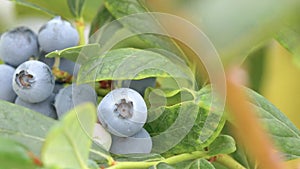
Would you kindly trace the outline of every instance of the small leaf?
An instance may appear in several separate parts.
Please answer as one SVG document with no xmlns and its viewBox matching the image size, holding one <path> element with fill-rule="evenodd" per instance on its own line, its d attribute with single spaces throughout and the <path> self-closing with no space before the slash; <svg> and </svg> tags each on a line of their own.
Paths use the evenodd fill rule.
<svg viewBox="0 0 300 169">
<path fill-rule="evenodd" d="M 89 149 L 92 143 L 91 136 L 94 128 L 94 124 L 96 121 L 96 111 L 95 106 L 89 103 L 85 103 L 76 107 L 68 113 L 66 115 L 61 122 L 51 129 L 46 138 L 46 140 L 42 148 L 41 158 L 45 165 L 50 166 L 58 166 L 62 168 L 87 169 L 88 157 L 89 153 Z"/>
<path fill-rule="evenodd" d="M 227 135 L 219 135 L 208 147 L 208 152 L 207 152 L 209 156 L 215 156 L 219 154 L 229 154 L 235 151 L 236 149 L 235 141 L 234 140 L 231 136 Z"/>
<path fill-rule="evenodd" d="M 0 168 L 3 169 L 11 169 L 16 168 L 29 169 L 38 168 L 34 163 L 32 159 L 30 158 L 29 154 L 29 150 L 22 145 L 12 140 L 0 137 L 0 164 L 1 164 Z"/>
<path fill-rule="evenodd" d="M 201 151 L 205 147 L 211 144 L 221 131 L 225 123 L 225 120 L 219 106 L 216 98 L 212 98 L 211 87 L 207 86 L 196 92 L 189 91 L 189 97 L 184 101 L 176 100 L 180 103 L 170 106 L 164 105 L 160 107 L 148 109 L 148 119 L 152 120 L 146 123 L 145 127 L 152 137 L 153 143 L 153 152 L 160 153 L 164 152 L 163 155 L 167 157 L 176 154 L 191 152 L 199 150 Z M 168 95 L 174 97 L 178 97 L 178 92 L 185 92 L 181 89 L 173 92 L 169 91 Z"/>
<path fill-rule="evenodd" d="M 0 136 L 3 137 L 9 138 L 16 141 L 21 143 L 29 148 L 34 154 L 39 155 L 41 147 L 45 139 L 46 134 L 49 130 L 56 122 L 56 121 L 52 119 L 41 114 L 20 106 L 7 102 L 0 100 Z"/>
<path fill-rule="evenodd" d="M 105 80 L 112 80 L 141 79 L 149 77 L 166 77 L 181 78 L 186 79 L 190 81 L 190 87 L 194 85 L 193 76 L 186 65 L 180 64 L 172 59 L 151 51 L 144 50 L 131 48 L 122 48 L 109 51 L 103 55 L 91 58 L 87 62 L 83 63 L 79 71 L 78 78 L 79 83 L 91 82 Z"/>
<path fill-rule="evenodd" d="M 78 46 L 62 49 L 64 50 L 57 50 L 49 53 L 44 57 L 51 58 L 59 57 L 61 58 L 65 58 L 74 62 L 83 62 L 91 57 L 98 56 L 99 54 L 100 48 L 99 44 L 90 44 L 86 45 Z"/>
<path fill-rule="evenodd" d="M 69 8 L 71 12 L 74 17 L 79 18 L 82 16 L 82 9 L 84 5 L 85 1 L 86 0 L 67 0 Z"/>
<path fill-rule="evenodd" d="M 32 8 L 36 10 L 41 11 L 53 17 L 58 15 L 54 13 L 54 12 L 42 7 L 35 4 L 27 1 L 25 0 L 10 0 L 12 1 L 17 3 L 17 4 Z"/>
<path fill-rule="evenodd" d="M 290 159 L 300 158 L 300 132 L 298 128 L 281 112 L 271 103 L 262 96 L 255 92 L 250 89 L 246 89 L 247 94 L 250 98 L 250 103 L 253 107 L 262 123 L 265 127 L 275 143 L 275 144 L 279 149 L 285 156 L 286 160 L 292 160 Z"/>
</svg>

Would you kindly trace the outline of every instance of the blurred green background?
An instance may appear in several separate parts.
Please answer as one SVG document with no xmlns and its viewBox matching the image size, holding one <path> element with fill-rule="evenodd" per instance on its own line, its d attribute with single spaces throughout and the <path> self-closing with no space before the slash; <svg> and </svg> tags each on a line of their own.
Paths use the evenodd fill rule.
<svg viewBox="0 0 300 169">
<path fill-rule="evenodd" d="M 263 95 L 268 99 L 283 112 L 300 128 L 300 110 L 298 106 L 300 105 L 300 66 L 295 63 L 295 57 L 275 40 L 269 40 L 262 45 L 254 49 L 249 53 L 247 58 L 243 61 L 242 65 L 248 73 L 249 77 L 249 87 L 257 91 Z M 48 21 L 52 16 L 40 11 L 31 8 L 18 5 L 14 2 L 6 0 L 0 0 L 0 33 L 16 26 L 25 25 L 37 32 L 41 25 Z M 42 7 L 47 9 L 51 9 L 56 15 L 60 15 L 64 18 L 74 22 L 74 19 L 69 11 L 66 0 L 31 0 L 26 2 L 37 4 Z M 86 35 L 88 35 L 90 23 L 97 12 L 102 3 L 102 0 L 86 0 L 83 16 L 86 22 Z M 176 8 L 181 9 L 184 11 L 192 11 L 190 4 L 201 1 L 190 0 L 188 1 L 172 1 L 173 5 L 173 11 L 164 10 L 167 12 L 178 14 Z M 22 3 L 26 1 L 18 1 Z"/>
</svg>

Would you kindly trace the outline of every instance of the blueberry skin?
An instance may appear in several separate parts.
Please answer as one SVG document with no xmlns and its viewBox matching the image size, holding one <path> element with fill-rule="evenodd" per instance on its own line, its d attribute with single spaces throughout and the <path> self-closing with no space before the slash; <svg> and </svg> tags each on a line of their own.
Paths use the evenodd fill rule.
<svg viewBox="0 0 300 169">
<path fill-rule="evenodd" d="M 52 19 L 40 28 L 38 35 L 38 41 L 42 50 L 46 52 L 51 52 L 55 50 L 61 50 L 66 48 L 75 46 L 78 44 L 79 40 L 79 36 L 76 30 L 68 21 L 62 20 L 60 16 L 57 16 Z"/>
<path fill-rule="evenodd" d="M 126 80 L 122 81 L 122 87 L 129 88 L 136 90 L 137 92 L 143 96 L 144 96 L 144 91 L 145 93 L 146 88 L 151 87 L 155 87 L 156 83 L 156 78 L 154 77 L 149 77 L 151 78 L 146 78 L 139 80 Z"/>
<path fill-rule="evenodd" d="M 61 119 L 64 114 L 65 114 L 77 105 L 82 104 L 80 103 L 90 102 L 94 104 L 95 106 L 97 103 L 97 96 L 96 92 L 90 85 L 86 84 L 76 85 L 77 84 L 72 84 L 60 90 L 59 91 L 55 98 L 54 106 L 55 106 L 57 112 L 58 118 L 59 119 Z"/>
<path fill-rule="evenodd" d="M 0 38 L 0 57 L 5 63 L 15 67 L 26 61 L 32 56 L 38 56 L 39 51 L 39 47 L 37 39 L 37 36 L 33 31 L 26 27 L 18 27 L 16 28 L 4 33 Z"/>
<path fill-rule="evenodd" d="M 51 94 L 47 99 L 41 102 L 37 103 L 28 103 L 25 101 L 24 101 L 18 97 L 17 98 L 15 101 L 15 104 L 25 107 L 40 113 L 51 118 L 56 119 L 57 119 L 57 115 L 53 103 L 54 105 L 54 102 L 55 94 Z"/>
<path fill-rule="evenodd" d="M 29 103 L 36 103 L 41 102 L 47 99 L 52 93 L 54 88 L 55 82 L 54 77 L 52 73 L 50 68 L 45 64 L 39 61 L 31 60 L 25 62 L 18 66 L 13 76 L 13 81 L 12 83 L 13 89 L 18 96 L 24 101 L 28 102 Z"/>
<path fill-rule="evenodd" d="M 134 135 L 130 137 L 121 137 L 113 135 L 112 136 L 112 144 L 110 150 L 111 153 L 116 154 L 124 154 L 143 153 L 150 153 L 152 148 L 152 140 L 148 132 L 143 128 L 139 131 L 139 132 Z"/>
<path fill-rule="evenodd" d="M 134 90 L 129 88 L 118 88 L 120 89 L 115 89 L 111 91 L 103 98 L 98 106 L 97 113 L 98 118 L 103 127 L 107 129 L 111 133 L 117 136 L 124 137 L 132 136 L 141 130 L 146 121 L 147 117 L 147 108 L 145 102 L 140 94 Z"/>
<path fill-rule="evenodd" d="M 5 100 L 10 102 L 14 102 L 15 98 L 16 98 L 16 94 L 13 90 L 12 84 L 13 76 L 15 69 L 9 65 L 1 64 L 0 67 L 0 85 L 1 83 L 0 92 L 0 98 L 1 100 Z"/>
<path fill-rule="evenodd" d="M 102 146 L 105 150 L 109 151 L 110 148 L 112 143 L 112 139 L 111 134 L 104 129 L 99 123 L 95 123 L 95 125 L 93 135 L 93 140 L 96 144 L 100 144 L 100 146 Z"/>
</svg>

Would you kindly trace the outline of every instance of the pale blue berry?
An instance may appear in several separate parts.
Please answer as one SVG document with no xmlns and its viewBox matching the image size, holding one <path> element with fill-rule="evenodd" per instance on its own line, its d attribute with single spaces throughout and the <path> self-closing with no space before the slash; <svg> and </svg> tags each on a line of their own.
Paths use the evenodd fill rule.
<svg viewBox="0 0 300 169">
<path fill-rule="evenodd" d="M 115 89 L 108 93 L 101 101 L 98 107 L 98 118 L 104 128 L 105 128 L 111 133 L 117 136 L 124 137 L 132 136 L 141 130 L 146 121 L 147 117 L 147 108 L 145 102 L 140 94 L 134 90 L 129 88 L 118 88 L 120 89 Z"/>
<path fill-rule="evenodd" d="M 13 75 L 15 71 L 15 69 L 9 65 L 1 64 L 0 67 L 0 85 L 1 83 L 0 92 L 0 98 L 1 100 L 5 100 L 10 102 L 14 102 L 16 95 L 13 89 L 12 85 Z"/>
<path fill-rule="evenodd" d="M 39 52 L 39 48 L 36 35 L 33 31 L 26 27 L 18 27 L 16 28 L 4 33 L 0 38 L 0 58 L 6 63 L 15 67 L 26 61 L 32 56 L 37 56 Z"/>
<path fill-rule="evenodd" d="M 55 50 L 61 50 L 66 48 L 75 46 L 78 44 L 79 40 L 79 36 L 76 30 L 68 21 L 62 20 L 60 16 L 56 16 L 58 17 L 55 17 L 40 28 L 38 35 L 38 41 L 42 50 L 46 52 L 51 52 Z"/>
<path fill-rule="evenodd" d="M 54 87 L 55 83 L 53 74 L 52 73 L 50 68 L 45 64 L 39 61 L 31 60 L 25 62 L 18 66 L 14 74 L 13 79 L 12 85 L 14 90 L 19 97 L 24 101 L 28 102 L 29 103 L 36 103 L 41 102 L 45 100 L 52 94 Z"/>
</svg>

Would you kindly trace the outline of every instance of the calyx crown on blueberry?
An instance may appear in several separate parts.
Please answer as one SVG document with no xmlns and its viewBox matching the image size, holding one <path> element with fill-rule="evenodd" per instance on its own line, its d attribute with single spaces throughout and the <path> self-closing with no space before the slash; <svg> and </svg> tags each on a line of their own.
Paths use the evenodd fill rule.
<svg viewBox="0 0 300 169">
<path fill-rule="evenodd" d="M 13 89 L 16 93 L 21 99 L 30 103 L 35 103 L 43 101 L 49 97 L 52 93 L 55 85 L 54 78 L 50 68 L 45 64 L 39 61 L 31 60 L 25 62 L 18 66 L 14 74 L 12 83 Z"/>
<path fill-rule="evenodd" d="M 114 111 L 117 113 L 118 113 L 120 118 L 131 118 L 133 114 L 133 103 L 132 101 L 128 101 L 127 103 L 126 99 L 121 99 L 120 103 L 116 103 L 116 105 L 115 103 L 116 107 Z"/>
<path fill-rule="evenodd" d="M 98 118 L 102 125 L 111 133 L 118 136 L 122 137 L 126 137 L 131 136 L 135 134 L 141 130 L 146 121 L 147 117 L 147 109 L 146 104 L 144 100 L 140 94 L 136 91 L 132 89 L 128 88 L 119 88 L 111 91 L 102 99 L 98 106 Z"/>
</svg>

